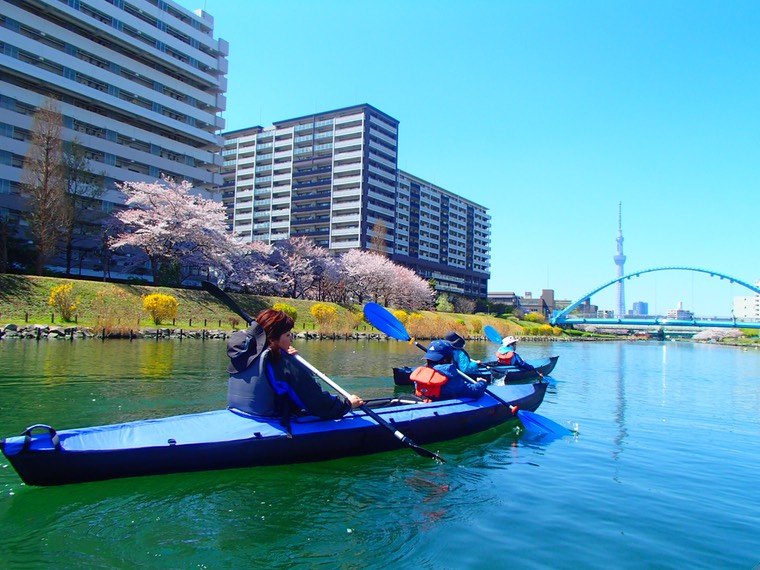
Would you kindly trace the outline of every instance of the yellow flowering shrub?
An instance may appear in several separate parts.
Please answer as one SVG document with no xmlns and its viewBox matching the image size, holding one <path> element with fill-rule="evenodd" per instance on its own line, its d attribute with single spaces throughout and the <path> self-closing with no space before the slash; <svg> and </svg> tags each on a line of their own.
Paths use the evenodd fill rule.
<svg viewBox="0 0 760 570">
<path fill-rule="evenodd" d="M 71 282 L 51 287 L 51 293 L 49 299 L 48 304 L 59 312 L 63 320 L 67 322 L 71 321 L 76 310 L 79 300 L 75 298 L 73 290 L 74 286 Z"/>
<path fill-rule="evenodd" d="M 178 306 L 177 300 L 172 295 L 155 294 L 151 294 L 143 297 L 143 308 L 151 317 L 155 325 L 160 325 L 163 321 L 173 319 L 176 317 Z"/>
</svg>

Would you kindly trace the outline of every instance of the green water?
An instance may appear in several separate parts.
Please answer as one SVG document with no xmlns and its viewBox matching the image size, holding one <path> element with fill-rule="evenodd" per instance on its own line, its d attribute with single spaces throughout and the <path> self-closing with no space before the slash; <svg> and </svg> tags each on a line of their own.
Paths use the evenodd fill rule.
<svg viewBox="0 0 760 570">
<path fill-rule="evenodd" d="M 547 442 L 517 435 L 509 425 L 474 436 L 433 446 L 449 460 L 441 466 L 407 450 L 312 464 L 138 478 L 47 488 L 25 487 L 4 460 L 0 475 L 0 568 L 484 568 L 752 568 L 760 562 L 760 493 L 757 489 L 760 449 L 760 352 L 706 345 L 645 342 L 522 344 L 520 353 L 527 358 L 561 355 L 540 414 L 579 430 L 579 436 Z M 224 345 L 219 341 L 0 341 L 0 436 L 15 435 L 32 423 L 47 423 L 62 429 L 221 408 L 225 405 Z M 390 367 L 418 363 L 422 353 L 401 342 L 297 342 L 302 355 L 350 391 L 369 397 L 393 393 Z M 487 343 L 469 343 L 471 355 L 485 358 L 496 346 Z"/>
</svg>

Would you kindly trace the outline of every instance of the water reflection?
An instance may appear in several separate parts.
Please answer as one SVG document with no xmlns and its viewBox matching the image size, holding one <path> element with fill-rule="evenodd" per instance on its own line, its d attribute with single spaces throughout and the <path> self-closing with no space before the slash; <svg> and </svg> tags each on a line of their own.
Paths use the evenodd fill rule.
<svg viewBox="0 0 760 570">
<path fill-rule="evenodd" d="M 628 434 L 626 423 L 626 405 L 625 382 L 625 358 L 626 348 L 623 343 L 616 343 L 615 359 L 616 395 L 616 405 L 614 419 L 617 429 L 617 434 L 613 440 L 615 447 L 612 453 L 612 458 L 617 463 L 620 459 L 624 446 L 624 441 Z M 618 475 L 616 475 L 614 480 L 618 480 Z"/>
<path fill-rule="evenodd" d="M 137 343 L 139 354 L 139 359 L 138 374 L 147 379 L 165 379 L 171 377 L 174 372 L 174 361 L 175 347 L 179 344 L 174 341 L 168 341 L 162 342 L 143 342 Z"/>
</svg>

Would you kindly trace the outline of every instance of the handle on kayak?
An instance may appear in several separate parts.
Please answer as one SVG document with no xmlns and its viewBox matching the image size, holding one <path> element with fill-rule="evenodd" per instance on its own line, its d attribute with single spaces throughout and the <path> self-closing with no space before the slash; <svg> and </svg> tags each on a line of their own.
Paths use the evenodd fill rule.
<svg viewBox="0 0 760 570">
<path fill-rule="evenodd" d="M 36 424 L 26 428 L 22 433 L 24 437 L 24 442 L 22 447 L 22 451 L 26 451 L 29 450 L 32 442 L 32 432 L 37 429 L 47 430 L 48 434 L 56 451 L 61 451 L 60 439 L 55 429 L 50 426 L 43 424 Z"/>
</svg>

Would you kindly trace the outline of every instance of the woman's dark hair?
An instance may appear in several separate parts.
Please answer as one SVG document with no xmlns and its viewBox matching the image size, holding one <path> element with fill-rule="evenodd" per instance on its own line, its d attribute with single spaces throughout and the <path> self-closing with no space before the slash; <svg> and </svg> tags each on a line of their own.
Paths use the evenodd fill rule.
<svg viewBox="0 0 760 570">
<path fill-rule="evenodd" d="M 294 320 L 284 312 L 271 309 L 264 309 L 256 315 L 255 320 L 263 328 L 266 333 L 267 339 L 267 347 L 272 349 L 272 345 L 279 339 L 281 335 L 290 330 L 294 327 Z M 280 350 L 274 351 L 274 350 L 269 352 L 269 358 L 276 362 L 280 359 Z"/>
</svg>

